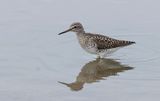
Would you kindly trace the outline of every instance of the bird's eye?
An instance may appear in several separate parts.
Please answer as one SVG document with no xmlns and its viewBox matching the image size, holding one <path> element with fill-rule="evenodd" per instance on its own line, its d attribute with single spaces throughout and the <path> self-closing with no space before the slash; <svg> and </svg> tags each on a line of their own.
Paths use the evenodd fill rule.
<svg viewBox="0 0 160 101">
<path fill-rule="evenodd" d="M 77 28 L 77 26 L 74 26 L 74 28 Z"/>
</svg>

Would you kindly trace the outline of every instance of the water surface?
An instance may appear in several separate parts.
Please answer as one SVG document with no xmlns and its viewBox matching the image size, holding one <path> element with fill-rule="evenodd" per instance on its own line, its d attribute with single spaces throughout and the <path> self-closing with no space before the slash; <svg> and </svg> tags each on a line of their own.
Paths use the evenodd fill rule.
<svg viewBox="0 0 160 101">
<path fill-rule="evenodd" d="M 143 1 L 145 0 L 101 0 L 103 1 L 95 0 L 83 0 L 79 1 L 69 0 L 65 1 L 61 0 L 6 0 L 4 1 L 0 1 L 0 10 L 1 14 L 0 21 L 0 94 L 0 100 L 5 101 L 83 101 L 95 101 L 99 100 L 104 101 L 108 100 L 115 101 L 158 101 L 160 98 L 159 93 L 160 95 L 160 54 L 160 39 L 159 31 L 160 22 L 159 5 L 159 1 L 151 0 Z M 98 60 L 93 56 L 82 50 L 77 41 L 74 33 L 67 33 L 62 36 L 58 36 L 57 34 L 69 27 L 70 24 L 75 21 L 81 21 L 87 32 L 96 32 L 116 38 L 136 41 L 136 44 L 119 50 L 114 54 L 106 59 Z"/>
</svg>

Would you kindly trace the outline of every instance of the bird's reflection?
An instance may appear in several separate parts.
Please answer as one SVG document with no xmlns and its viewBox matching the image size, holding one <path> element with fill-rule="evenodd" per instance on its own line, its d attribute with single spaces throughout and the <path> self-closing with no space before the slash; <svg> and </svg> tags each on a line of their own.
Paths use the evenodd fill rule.
<svg viewBox="0 0 160 101">
<path fill-rule="evenodd" d="M 72 83 L 68 83 L 62 82 L 59 81 L 59 83 L 63 84 L 70 88 L 70 89 L 74 91 L 78 91 L 82 89 L 83 88 L 85 83 L 91 83 L 89 84 L 100 81 L 101 80 L 105 80 L 106 77 L 117 75 L 117 73 L 122 72 L 126 70 L 134 69 L 132 68 L 134 67 L 130 67 L 126 65 L 123 65 L 119 62 L 115 60 L 111 59 L 97 59 L 93 61 L 91 61 L 83 66 L 80 72 L 76 78 L 76 81 Z"/>
</svg>

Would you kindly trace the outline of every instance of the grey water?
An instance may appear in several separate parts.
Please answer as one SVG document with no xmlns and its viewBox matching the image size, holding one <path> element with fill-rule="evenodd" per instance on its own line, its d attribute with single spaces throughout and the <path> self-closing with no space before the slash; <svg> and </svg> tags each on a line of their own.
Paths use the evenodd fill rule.
<svg viewBox="0 0 160 101">
<path fill-rule="evenodd" d="M 0 69 L 0 100 L 3 101 L 83 101 L 95 101 L 99 100 L 104 101 L 108 100 L 113 101 L 159 101 L 160 97 L 160 51 L 160 14 L 158 13 L 160 8 L 159 4 L 160 2 L 156 0 L 86 0 L 7 0 L 1 0 L 0 3 Z M 77 21 L 80 22 L 84 25 L 86 32 L 91 32 L 100 33 L 118 39 L 133 40 L 137 44 L 121 49 L 112 55 L 104 59 L 96 59 L 96 56 L 86 53 L 79 45 L 75 34 L 70 32 L 60 36 L 56 35 L 60 32 L 68 28 L 70 24 Z"/>
</svg>

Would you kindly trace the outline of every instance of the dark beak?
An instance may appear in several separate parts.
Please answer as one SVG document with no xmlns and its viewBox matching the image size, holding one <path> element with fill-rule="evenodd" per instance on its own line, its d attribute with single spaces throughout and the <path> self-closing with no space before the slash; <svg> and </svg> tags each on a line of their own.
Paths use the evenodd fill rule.
<svg viewBox="0 0 160 101">
<path fill-rule="evenodd" d="M 59 35 L 66 33 L 72 30 L 74 28 L 70 28 L 58 34 Z"/>
</svg>

